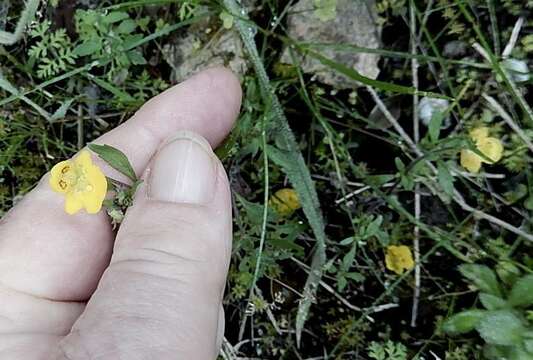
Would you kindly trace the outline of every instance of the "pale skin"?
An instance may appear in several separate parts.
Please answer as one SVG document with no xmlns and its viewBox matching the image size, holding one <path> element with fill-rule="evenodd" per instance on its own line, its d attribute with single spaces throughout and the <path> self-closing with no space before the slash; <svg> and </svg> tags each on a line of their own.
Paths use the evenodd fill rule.
<svg viewBox="0 0 533 360">
<path fill-rule="evenodd" d="M 60 360 L 216 359 L 223 336 L 224 322 L 222 300 L 231 251 L 231 205 L 228 181 L 220 161 L 210 152 L 200 153 L 197 147 L 205 138 L 213 149 L 227 136 L 238 114 L 241 102 L 241 88 L 235 76 L 224 68 L 213 68 L 201 73 L 148 101 L 131 119 L 100 137 L 96 142 L 116 147 L 127 155 L 136 171 L 144 180 L 135 197 L 134 206 L 128 210 L 125 220 L 116 236 L 104 211 L 94 215 L 81 212 L 71 216 L 64 212 L 64 198 L 51 190 L 46 174 L 39 185 L 0 220 L 0 359 L 21 360 L 47 359 Z M 187 136 L 198 137 L 198 142 L 180 140 L 173 153 L 162 154 L 161 150 L 173 135 L 181 130 L 191 131 Z M 93 161 L 101 166 L 107 176 L 124 179 L 94 156 Z M 197 182 L 183 181 L 191 172 L 199 171 L 213 178 L 205 179 L 200 176 Z M 182 166 L 179 159 L 185 153 L 198 156 Z M 190 168 L 210 158 L 202 170 Z"/>
</svg>

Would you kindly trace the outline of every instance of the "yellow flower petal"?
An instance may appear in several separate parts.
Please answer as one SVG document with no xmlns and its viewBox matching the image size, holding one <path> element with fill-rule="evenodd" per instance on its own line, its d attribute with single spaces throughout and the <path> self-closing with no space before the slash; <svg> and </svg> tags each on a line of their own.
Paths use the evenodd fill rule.
<svg viewBox="0 0 533 360">
<path fill-rule="evenodd" d="M 86 210 L 90 214 L 94 214 L 100 211 L 107 192 L 107 181 L 104 175 L 99 168 L 95 166 L 91 166 L 91 167 L 87 169 L 87 177 L 89 184 L 86 189 L 82 194 L 83 204 Z"/>
<path fill-rule="evenodd" d="M 50 185 L 54 190 L 65 194 L 65 211 L 70 214 L 74 214 L 84 207 L 88 214 L 94 214 L 100 211 L 107 192 L 107 180 L 100 168 L 92 163 L 91 155 L 87 150 L 83 150 L 71 161 L 60 162 L 52 170 L 50 178 Z"/>
<path fill-rule="evenodd" d="M 85 192 L 81 194 L 82 204 L 86 211 L 90 214 L 95 214 L 99 212 L 102 206 L 103 200 L 103 198 L 96 196 L 96 194 L 92 192 Z"/>
<path fill-rule="evenodd" d="M 398 274 L 402 274 L 406 270 L 411 270 L 414 266 L 414 262 L 410 248 L 404 245 L 396 246 L 397 245 L 392 245 L 387 247 L 385 259 L 386 268 Z"/>
<path fill-rule="evenodd" d="M 482 139 L 487 138 L 489 135 L 489 128 L 487 127 L 479 127 L 470 131 L 469 135 L 476 143 Z"/>
<path fill-rule="evenodd" d="M 481 167 L 482 161 L 481 162 L 481 157 L 472 151 L 467 149 L 462 149 L 464 150 L 461 150 L 460 160 L 461 166 L 462 166 L 470 172 L 473 173 L 478 173 Z"/>
<path fill-rule="evenodd" d="M 492 164 L 497 162 L 501 159 L 503 152 L 503 146 L 500 140 L 496 138 L 490 137 L 482 139 L 478 142 L 477 146 L 480 151 L 487 157 L 492 160 L 492 162 L 485 160 L 487 159 L 481 158 L 481 162 Z"/>
<path fill-rule="evenodd" d="M 81 150 L 78 155 L 74 158 L 74 161 L 76 165 L 81 167 L 82 168 L 93 166 L 93 165 L 89 151 L 85 150 Z"/>
<path fill-rule="evenodd" d="M 290 188 L 280 189 L 281 190 L 276 191 L 269 201 L 269 205 L 280 215 L 285 216 L 292 214 L 297 209 L 302 208 L 297 194 L 295 190 Z"/>
<path fill-rule="evenodd" d="M 66 194 L 65 203 L 65 210 L 68 214 L 72 215 L 76 213 L 83 208 L 83 204 L 82 199 L 77 196 L 76 194 L 71 192 Z"/>
<path fill-rule="evenodd" d="M 60 193 L 64 193 L 68 191 L 68 184 L 62 180 L 62 175 L 71 170 L 72 164 L 71 160 L 65 160 L 67 161 L 62 161 L 56 164 L 51 170 L 49 181 L 51 188 L 55 191 Z"/>
</svg>

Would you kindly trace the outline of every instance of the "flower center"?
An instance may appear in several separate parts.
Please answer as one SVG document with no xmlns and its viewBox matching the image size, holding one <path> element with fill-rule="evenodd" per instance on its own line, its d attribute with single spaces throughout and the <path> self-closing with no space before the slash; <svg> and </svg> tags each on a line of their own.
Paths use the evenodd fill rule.
<svg viewBox="0 0 533 360">
<path fill-rule="evenodd" d="M 80 166 L 65 166 L 61 171 L 62 175 L 58 182 L 61 189 L 69 191 L 68 190 L 79 193 L 82 192 L 88 192 L 93 191 L 94 187 L 90 184 L 87 178 L 85 169 Z"/>
</svg>

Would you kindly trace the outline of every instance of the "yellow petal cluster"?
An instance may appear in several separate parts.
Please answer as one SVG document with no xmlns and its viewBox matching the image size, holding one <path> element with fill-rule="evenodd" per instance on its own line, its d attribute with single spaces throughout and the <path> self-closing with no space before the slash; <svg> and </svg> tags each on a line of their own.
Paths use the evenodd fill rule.
<svg viewBox="0 0 533 360">
<path fill-rule="evenodd" d="M 284 189 L 277 190 L 269 200 L 269 204 L 279 215 L 283 216 L 287 216 L 293 213 L 297 209 L 302 208 L 297 194 L 295 190 L 290 188 L 284 188 Z"/>
<path fill-rule="evenodd" d="M 398 245 L 400 246 L 393 245 L 389 245 L 386 250 L 385 259 L 386 268 L 400 275 L 406 270 L 411 270 L 414 266 L 414 262 L 410 248 L 404 245 Z"/>
<path fill-rule="evenodd" d="M 480 127 L 473 130 L 469 134 L 479 151 L 489 159 L 486 159 L 480 156 L 471 150 L 465 149 L 461 150 L 460 161 L 461 165 L 471 173 L 478 173 L 481 168 L 482 163 L 493 164 L 497 162 L 501 159 L 503 152 L 503 145 L 499 139 L 489 136 L 489 129 L 486 127 Z"/>
<path fill-rule="evenodd" d="M 99 212 L 101 208 L 107 192 L 107 180 L 100 168 L 92 163 L 91 156 L 87 150 L 83 150 L 73 159 L 60 162 L 52 168 L 49 183 L 51 187 L 54 191 L 65 195 L 65 211 L 69 214 L 74 214 L 83 208 L 90 214 L 94 214 Z"/>
</svg>

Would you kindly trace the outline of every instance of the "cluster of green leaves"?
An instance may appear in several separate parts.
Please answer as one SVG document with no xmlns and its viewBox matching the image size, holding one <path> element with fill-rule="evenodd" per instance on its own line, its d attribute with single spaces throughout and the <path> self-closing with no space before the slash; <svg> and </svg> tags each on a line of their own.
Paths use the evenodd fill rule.
<svg viewBox="0 0 533 360">
<path fill-rule="evenodd" d="M 394 342 L 390 340 L 384 343 L 371 342 L 368 348 L 368 355 L 371 359 L 380 360 L 407 360 L 407 348 L 403 344 Z"/>
<path fill-rule="evenodd" d="M 36 74 L 40 79 L 50 79 L 77 67 L 97 64 L 104 75 L 87 75 L 89 80 L 111 93 L 118 107 L 130 107 L 141 104 L 145 100 L 169 86 L 161 77 L 151 77 L 146 70 L 140 71 L 132 71 L 132 66 L 140 66 L 148 64 L 143 54 L 143 48 L 139 46 L 142 41 L 151 31 L 153 27 L 161 29 L 169 26 L 161 19 L 155 20 L 148 16 L 133 18 L 125 11 L 106 11 L 89 9 L 76 11 L 74 21 L 76 31 L 75 40 L 71 39 L 64 28 L 54 29 L 50 20 L 44 19 L 35 25 L 30 34 L 33 45 L 29 48 L 27 66 L 30 68 L 37 67 Z M 76 76 L 78 87 L 87 80 Z"/>
<path fill-rule="evenodd" d="M 358 231 L 354 235 L 342 240 L 339 244 L 350 249 L 342 256 L 342 260 L 335 266 L 336 258 L 329 260 L 325 267 L 329 273 L 335 274 L 338 292 L 342 292 L 346 287 L 349 280 L 359 283 L 365 280 L 365 276 L 360 272 L 355 270 L 355 266 L 354 262 L 356 254 L 358 248 L 366 245 L 367 241 L 375 236 L 383 246 L 388 245 L 389 240 L 387 232 L 381 229 L 383 218 L 381 215 L 375 216 L 369 215 L 354 219 L 354 228 Z M 338 255 L 343 254 L 339 251 Z"/>
<path fill-rule="evenodd" d="M 283 271 L 279 263 L 294 256 L 301 256 L 303 252 L 303 247 L 297 244 L 296 240 L 306 227 L 293 217 L 287 218 L 278 215 L 270 208 L 267 226 L 268 236 L 262 256 L 258 257 L 258 245 L 262 230 L 263 214 L 264 205 L 251 202 L 238 195 L 237 196 L 240 211 L 236 219 L 238 229 L 235 234 L 234 250 L 236 271 L 232 273 L 232 293 L 236 299 L 242 299 L 252 284 L 254 271 L 257 261 L 261 261 L 258 277 L 266 276 L 272 278 L 279 278 Z"/>
<path fill-rule="evenodd" d="M 528 274 L 521 277 L 516 276 L 510 277 L 498 278 L 495 272 L 485 265 L 467 264 L 460 267 L 461 274 L 474 286 L 480 291 L 479 300 L 485 309 L 471 309 L 456 314 L 449 318 L 443 325 L 444 331 L 455 335 L 469 332 L 475 329 L 486 342 L 484 353 L 487 358 L 494 359 L 527 360 L 533 358 L 533 318 L 527 309 L 533 307 L 533 274 Z"/>
<path fill-rule="evenodd" d="M 78 55 L 73 49 L 73 45 L 64 28 L 53 30 L 51 28 L 51 21 L 45 20 L 39 23 L 31 30 L 30 35 L 37 42 L 31 47 L 28 52 L 29 57 L 28 64 L 31 68 L 35 62 L 38 68 L 37 75 L 39 78 L 46 79 L 65 71 L 69 66 L 73 66 Z"/>
<path fill-rule="evenodd" d="M 144 36 L 142 31 L 146 31 L 151 18 L 147 17 L 133 20 L 128 13 L 123 11 L 114 11 L 107 13 L 95 10 L 77 10 L 75 17 L 76 27 L 79 38 L 79 44 L 74 48 L 74 53 L 79 56 L 86 56 L 93 60 L 101 61 L 103 59 L 110 61 L 106 77 L 108 80 L 121 83 L 128 77 L 128 71 L 130 66 L 135 65 L 142 65 L 146 64 L 146 60 L 143 55 L 141 49 L 130 48 L 140 41 Z"/>
<path fill-rule="evenodd" d="M 111 178 L 107 178 L 108 184 L 108 191 L 112 191 L 113 197 L 104 200 L 104 204 L 106 211 L 110 217 L 114 228 L 118 227 L 124 218 L 127 208 L 133 205 L 133 199 L 138 186 L 143 182 L 137 176 L 133 168 L 126 155 L 118 149 L 109 145 L 89 144 L 88 148 L 102 159 L 106 163 L 125 177 L 129 182 L 129 184 Z"/>
</svg>

